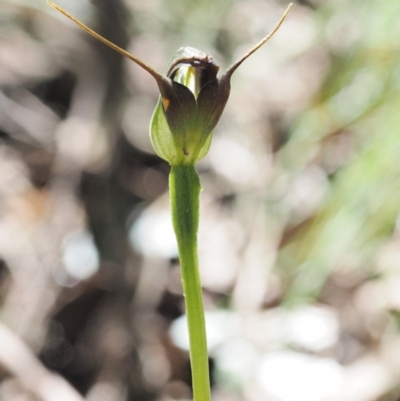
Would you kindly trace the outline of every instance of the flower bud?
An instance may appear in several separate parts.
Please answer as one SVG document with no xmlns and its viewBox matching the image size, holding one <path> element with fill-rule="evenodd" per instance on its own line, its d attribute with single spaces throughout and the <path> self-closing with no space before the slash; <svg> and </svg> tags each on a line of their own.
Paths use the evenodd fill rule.
<svg viewBox="0 0 400 401">
<path fill-rule="evenodd" d="M 166 75 L 170 79 L 170 83 L 159 83 L 161 95 L 153 115 L 150 127 L 150 133 L 153 146 L 159 156 L 166 160 L 172 165 L 193 165 L 207 153 L 210 145 L 212 129 L 216 126 L 228 99 L 230 89 L 229 80 L 221 80 L 217 78 L 219 67 L 213 62 L 212 57 L 194 48 L 184 47 L 177 51 L 167 69 Z"/>
</svg>

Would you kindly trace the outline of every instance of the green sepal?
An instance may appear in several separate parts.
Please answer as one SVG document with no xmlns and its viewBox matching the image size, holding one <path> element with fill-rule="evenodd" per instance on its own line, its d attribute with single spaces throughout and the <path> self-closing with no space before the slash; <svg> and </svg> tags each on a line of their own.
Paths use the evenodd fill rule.
<svg viewBox="0 0 400 401">
<path fill-rule="evenodd" d="M 150 127 L 150 136 L 153 147 L 158 156 L 165 160 L 172 166 L 183 165 L 193 165 L 204 157 L 208 152 L 212 138 L 212 133 L 210 130 L 205 136 L 201 134 L 194 124 L 190 125 L 182 124 L 183 130 L 180 126 L 172 135 L 171 126 L 167 121 L 166 114 L 163 107 L 161 97 L 158 101 L 151 120 Z M 198 135 L 193 135 L 196 131 Z"/>
<path fill-rule="evenodd" d="M 158 156 L 165 160 L 171 164 L 175 160 L 177 160 L 176 146 L 174 142 L 174 138 L 168 125 L 162 106 L 161 98 L 159 98 L 150 123 L 150 138 L 154 149 Z"/>
</svg>

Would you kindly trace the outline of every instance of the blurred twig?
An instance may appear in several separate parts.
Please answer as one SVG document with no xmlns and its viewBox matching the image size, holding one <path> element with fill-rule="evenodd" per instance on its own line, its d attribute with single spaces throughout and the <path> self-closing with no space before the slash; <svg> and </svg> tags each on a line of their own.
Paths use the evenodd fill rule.
<svg viewBox="0 0 400 401">
<path fill-rule="evenodd" d="M 47 370 L 23 341 L 18 337 L 5 325 L 0 322 L 0 363 L 6 370 L 17 378 L 23 386 L 44 401 L 82 401 L 85 399 L 74 389 L 62 377 Z"/>
</svg>

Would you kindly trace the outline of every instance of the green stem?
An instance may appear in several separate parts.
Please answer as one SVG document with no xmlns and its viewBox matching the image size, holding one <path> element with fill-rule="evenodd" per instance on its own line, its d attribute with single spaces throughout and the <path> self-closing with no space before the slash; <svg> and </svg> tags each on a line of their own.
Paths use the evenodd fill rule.
<svg viewBox="0 0 400 401">
<path fill-rule="evenodd" d="M 194 401 L 211 401 L 210 390 L 207 347 L 204 312 L 201 285 L 198 267 L 197 242 L 197 236 L 199 220 L 199 197 L 201 189 L 199 178 L 194 166 L 172 166 L 169 181 L 172 218 L 178 246 L 188 326 L 190 343 L 190 352 Z"/>
</svg>

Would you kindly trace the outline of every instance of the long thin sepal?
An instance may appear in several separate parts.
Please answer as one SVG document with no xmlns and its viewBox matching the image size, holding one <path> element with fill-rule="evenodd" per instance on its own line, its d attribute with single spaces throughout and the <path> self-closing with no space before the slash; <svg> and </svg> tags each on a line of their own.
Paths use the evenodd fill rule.
<svg viewBox="0 0 400 401">
<path fill-rule="evenodd" d="M 47 0 L 47 4 L 56 10 L 61 13 L 76 24 L 86 32 L 94 37 L 106 45 L 119 53 L 124 56 L 133 61 L 140 66 L 149 73 L 155 78 L 157 82 L 161 81 L 165 81 L 165 77 L 161 74 L 156 71 L 151 67 L 139 59 L 123 49 L 106 39 L 94 31 L 78 20 L 62 8 L 51 2 Z"/>
<path fill-rule="evenodd" d="M 294 3 L 290 3 L 279 21 L 275 27 L 258 43 L 253 47 L 245 54 L 234 63 L 230 66 L 224 75 L 230 77 L 233 73 L 242 63 L 244 61 L 251 55 L 267 42 L 278 30 L 286 18 L 290 10 Z"/>
</svg>

